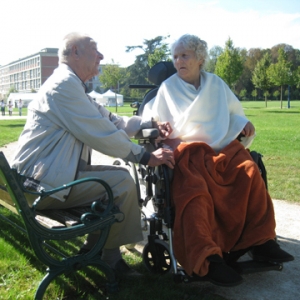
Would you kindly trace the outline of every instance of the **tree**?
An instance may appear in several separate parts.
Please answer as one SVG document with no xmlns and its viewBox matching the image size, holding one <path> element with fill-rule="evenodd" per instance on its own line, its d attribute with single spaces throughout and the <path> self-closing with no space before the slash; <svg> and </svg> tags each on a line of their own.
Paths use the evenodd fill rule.
<svg viewBox="0 0 300 300">
<path fill-rule="evenodd" d="M 281 102 L 280 106 L 282 110 L 282 104 L 283 86 L 291 84 L 293 79 L 292 78 L 291 63 L 287 61 L 287 56 L 283 48 L 279 48 L 278 53 L 279 53 L 278 58 L 278 62 L 274 64 L 271 64 L 267 71 L 268 77 L 269 75 L 270 80 L 275 86 L 279 86 L 281 90 L 281 95 L 280 102 Z"/>
<path fill-rule="evenodd" d="M 120 81 L 123 77 L 127 77 L 126 76 L 122 70 L 119 66 L 120 65 L 115 64 L 113 60 L 112 59 L 112 64 L 107 64 L 104 69 L 103 67 L 103 72 L 104 73 L 99 76 L 100 83 L 101 81 L 105 87 L 114 90 L 115 94 L 116 111 L 117 113 L 117 105 L 118 107 L 117 98 L 117 92 L 116 92 L 119 88 Z"/>
<path fill-rule="evenodd" d="M 161 46 L 156 48 L 152 54 L 150 53 L 148 57 L 148 64 L 150 68 L 154 66 L 157 63 L 161 61 L 171 61 L 170 56 L 170 52 L 167 44 L 162 44 Z"/>
<path fill-rule="evenodd" d="M 263 94 L 265 97 L 266 98 L 270 96 L 270 94 L 268 90 L 265 90 L 263 93 Z"/>
<path fill-rule="evenodd" d="M 258 61 L 257 65 L 254 69 L 252 76 L 252 81 L 255 87 L 263 90 L 265 97 L 265 105 L 267 108 L 267 96 L 268 94 L 266 93 L 268 90 L 272 85 L 270 78 L 268 75 L 267 71 L 271 64 L 271 58 L 269 52 L 265 53 L 262 59 Z"/>
<path fill-rule="evenodd" d="M 235 48 L 233 44 L 233 41 L 229 38 L 226 43 L 224 52 L 218 57 L 215 68 L 215 73 L 219 76 L 227 83 L 230 88 L 234 90 L 234 88 L 235 84 L 241 75 L 243 71 L 243 61 L 239 49 Z"/>
<path fill-rule="evenodd" d="M 170 37 L 157 36 L 156 38 L 149 40 L 144 40 L 143 45 L 133 46 L 127 46 L 126 52 L 130 52 L 138 49 L 142 50 L 143 54 L 137 55 L 134 64 L 128 67 L 128 71 L 130 74 L 130 78 L 129 76 L 131 82 L 126 82 L 129 84 L 144 84 L 148 83 L 148 72 L 150 68 L 149 62 L 151 64 L 156 63 L 158 59 L 163 60 L 169 58 L 169 53 L 167 44 L 163 42 L 166 38 Z M 158 50 L 155 52 L 156 48 Z"/>
<path fill-rule="evenodd" d="M 253 91 L 252 89 L 251 95 L 253 98 L 255 100 L 258 94 L 256 89 L 254 89 Z"/>
<path fill-rule="evenodd" d="M 297 88 L 300 88 L 300 66 L 298 66 L 298 67 L 294 72 L 294 76 L 295 84 Z"/>
<path fill-rule="evenodd" d="M 276 90 L 273 92 L 273 96 L 277 101 L 279 99 L 280 93 L 278 90 Z"/>
<path fill-rule="evenodd" d="M 205 66 L 205 70 L 208 72 L 213 73 L 215 72 L 215 66 L 218 58 L 221 54 L 223 51 L 222 47 L 218 46 L 215 46 L 209 50 L 209 58 Z"/>
<path fill-rule="evenodd" d="M 11 86 L 6 96 L 6 100 L 7 98 L 8 100 L 10 93 L 18 93 L 18 91 L 15 87 L 14 85 L 12 86 Z"/>
<path fill-rule="evenodd" d="M 245 88 L 248 91 L 252 91 L 255 87 L 252 81 L 251 80 L 254 69 L 258 61 L 262 58 L 265 51 L 262 50 L 258 48 L 251 48 L 251 49 L 247 51 L 246 49 L 241 49 L 240 53 L 244 62 L 243 67 L 244 65 L 243 71 L 236 84 L 235 87 L 237 93 L 243 89 Z"/>
<path fill-rule="evenodd" d="M 242 89 L 239 94 L 239 95 L 241 99 L 245 99 L 247 94 L 247 90 L 246 89 Z"/>
</svg>

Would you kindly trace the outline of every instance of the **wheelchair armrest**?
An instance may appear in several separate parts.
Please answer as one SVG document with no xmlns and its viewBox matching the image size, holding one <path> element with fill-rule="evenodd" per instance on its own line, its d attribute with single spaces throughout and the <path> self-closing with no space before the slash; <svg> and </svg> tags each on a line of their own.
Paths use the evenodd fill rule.
<svg viewBox="0 0 300 300">
<path fill-rule="evenodd" d="M 155 139 L 159 136 L 159 132 L 158 129 L 154 128 L 150 128 L 152 129 L 143 129 L 141 130 L 135 135 L 135 139 L 139 139 L 137 140 L 144 139 Z"/>
</svg>

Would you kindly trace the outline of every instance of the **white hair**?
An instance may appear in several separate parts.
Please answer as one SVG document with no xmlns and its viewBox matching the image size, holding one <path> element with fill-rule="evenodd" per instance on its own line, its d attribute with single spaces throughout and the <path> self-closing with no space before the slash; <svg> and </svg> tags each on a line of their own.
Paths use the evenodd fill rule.
<svg viewBox="0 0 300 300">
<path fill-rule="evenodd" d="M 171 49 L 171 53 L 173 62 L 174 64 L 173 55 L 176 47 L 180 44 L 182 44 L 185 49 L 194 51 L 197 59 L 200 60 L 198 61 L 203 60 L 203 62 L 201 65 L 200 69 L 203 69 L 207 61 L 208 57 L 207 43 L 203 40 L 196 36 L 194 35 L 186 34 L 182 36 L 172 44 Z"/>
<path fill-rule="evenodd" d="M 91 42 L 95 42 L 94 41 L 89 35 L 77 32 L 74 32 L 67 34 L 63 39 L 58 51 L 59 63 L 66 63 L 68 60 L 68 58 L 71 53 L 72 48 L 75 44 L 80 50 L 84 50 L 84 46 L 83 41 L 87 40 L 88 38 Z"/>
</svg>

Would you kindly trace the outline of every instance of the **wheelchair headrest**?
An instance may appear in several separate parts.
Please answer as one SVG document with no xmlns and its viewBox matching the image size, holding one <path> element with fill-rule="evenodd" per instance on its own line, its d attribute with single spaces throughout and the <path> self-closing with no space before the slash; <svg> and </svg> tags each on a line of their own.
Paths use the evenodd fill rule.
<svg viewBox="0 0 300 300">
<path fill-rule="evenodd" d="M 161 61 L 153 66 L 149 71 L 148 76 L 149 81 L 154 84 L 158 86 L 165 80 L 175 73 L 176 73 L 176 70 L 172 62 L 166 61 Z"/>
</svg>

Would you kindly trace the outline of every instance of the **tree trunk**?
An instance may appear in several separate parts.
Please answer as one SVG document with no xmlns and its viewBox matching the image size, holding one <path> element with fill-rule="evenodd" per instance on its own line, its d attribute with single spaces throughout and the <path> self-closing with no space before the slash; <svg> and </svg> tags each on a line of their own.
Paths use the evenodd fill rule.
<svg viewBox="0 0 300 300">
<path fill-rule="evenodd" d="M 280 107 L 282 110 L 282 95 L 283 91 L 283 87 L 281 84 L 281 94 Z"/>
<path fill-rule="evenodd" d="M 265 107 L 267 107 L 267 94 L 265 92 Z"/>
</svg>

